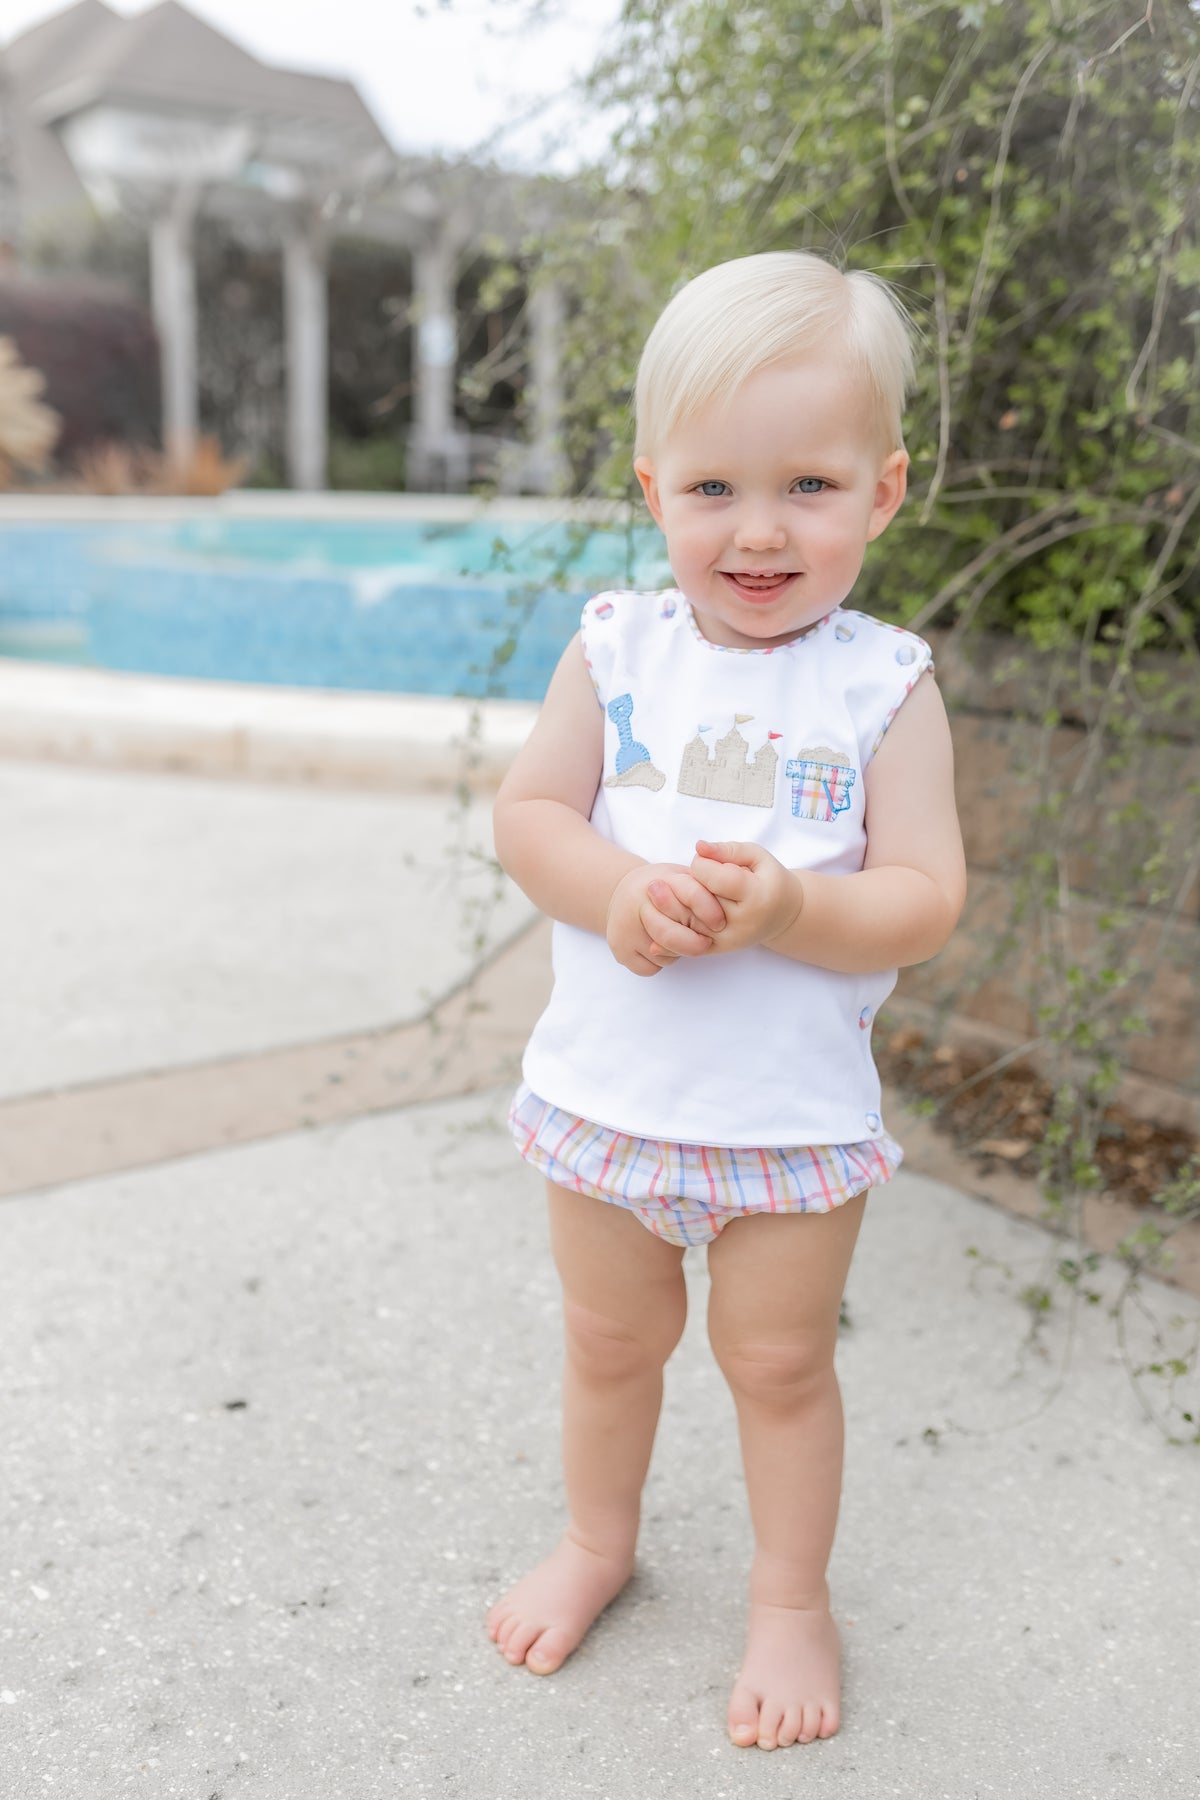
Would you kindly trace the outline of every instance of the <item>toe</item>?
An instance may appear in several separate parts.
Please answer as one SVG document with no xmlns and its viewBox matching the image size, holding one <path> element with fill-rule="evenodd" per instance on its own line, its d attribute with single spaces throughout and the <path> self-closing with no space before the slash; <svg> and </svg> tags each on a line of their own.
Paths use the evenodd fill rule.
<svg viewBox="0 0 1200 1800">
<path fill-rule="evenodd" d="M 778 1702 L 767 1698 L 760 1707 L 758 1735 L 757 1741 L 760 1748 L 767 1749 L 777 1748 L 779 1744 L 779 1735 L 784 1716 L 784 1707 Z"/>
<path fill-rule="evenodd" d="M 838 1707 L 826 1704 L 822 1710 L 822 1715 L 818 1735 L 821 1739 L 833 1736 L 837 1731 L 840 1723 L 840 1715 Z"/>
<path fill-rule="evenodd" d="M 759 1706 L 756 1696 L 747 1688 L 738 1686 L 733 1689 L 728 1712 L 728 1728 L 732 1741 L 740 1747 L 750 1747 L 757 1743 L 759 1734 Z"/>
<path fill-rule="evenodd" d="M 535 1623 L 518 1621 L 513 1622 L 510 1629 L 501 1641 L 501 1647 L 506 1658 L 514 1666 L 523 1663 L 530 1647 L 540 1634 L 541 1627 Z"/>
<path fill-rule="evenodd" d="M 498 1641 L 502 1629 L 510 1615 L 501 1603 L 489 1610 L 485 1621 L 487 1633 L 493 1642 Z"/>
<path fill-rule="evenodd" d="M 797 1703 L 787 1706 L 778 1735 L 779 1747 L 790 1747 L 797 1742 L 802 1728 L 803 1718 L 803 1707 Z"/>
<path fill-rule="evenodd" d="M 803 1743 L 811 1743 L 818 1735 L 822 1714 L 822 1709 L 819 1703 L 809 1703 L 803 1707 L 802 1720 L 798 1734 L 797 1741 Z"/>
<path fill-rule="evenodd" d="M 563 1631 L 551 1629 L 543 1632 L 528 1649 L 525 1656 L 526 1666 L 535 1674 L 544 1675 L 552 1673 L 560 1667 L 570 1653 L 572 1647 Z"/>
</svg>

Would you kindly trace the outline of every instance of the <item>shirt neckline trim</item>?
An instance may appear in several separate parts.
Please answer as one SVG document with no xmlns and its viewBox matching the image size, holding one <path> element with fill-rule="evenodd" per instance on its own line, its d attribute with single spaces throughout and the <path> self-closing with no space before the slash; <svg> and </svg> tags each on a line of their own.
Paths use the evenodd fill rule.
<svg viewBox="0 0 1200 1800">
<path fill-rule="evenodd" d="M 780 644 L 759 647 L 747 646 L 730 646 L 715 643 L 704 635 L 696 621 L 691 602 L 679 589 L 679 593 L 683 613 L 693 637 L 706 650 L 727 654 L 765 657 L 783 651 L 792 650 L 808 643 L 818 637 L 822 631 L 843 609 L 838 607 L 815 622 L 797 637 Z"/>
</svg>

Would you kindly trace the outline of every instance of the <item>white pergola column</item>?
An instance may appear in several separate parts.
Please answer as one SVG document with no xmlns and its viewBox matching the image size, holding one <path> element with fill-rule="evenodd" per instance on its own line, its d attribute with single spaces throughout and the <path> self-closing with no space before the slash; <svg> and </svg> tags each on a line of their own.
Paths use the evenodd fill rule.
<svg viewBox="0 0 1200 1800">
<path fill-rule="evenodd" d="M 11 83 L 4 60 L 0 55 L 0 275 L 16 269 L 21 241 L 20 195 L 17 178 L 15 142 L 12 119 Z"/>
<path fill-rule="evenodd" d="M 554 282 L 538 282 L 529 294 L 527 308 L 529 339 L 531 406 L 531 428 L 525 484 L 536 492 L 553 493 L 564 488 L 567 466 L 561 443 L 563 405 L 562 346 L 565 309 L 562 287 Z"/>
<path fill-rule="evenodd" d="M 153 220 L 150 233 L 152 309 L 160 344 L 162 375 L 162 419 L 164 444 L 170 453 L 188 461 L 195 449 L 198 430 L 196 285 L 192 234 L 198 198 L 195 188 L 183 187 L 169 195 Z"/>
<path fill-rule="evenodd" d="M 298 224 L 284 236 L 283 269 L 287 383 L 287 464 L 290 487 L 303 490 L 323 490 L 327 484 L 328 418 L 328 315 L 325 241 L 318 227 Z"/>
<path fill-rule="evenodd" d="M 414 364 L 414 421 L 410 442 L 410 485 L 429 486 L 431 479 L 448 487 L 465 487 L 468 472 L 465 444 L 456 426 L 454 410 L 457 333 L 455 294 L 456 250 L 448 238 L 442 237 L 414 252 L 414 305 L 416 324 Z"/>
</svg>

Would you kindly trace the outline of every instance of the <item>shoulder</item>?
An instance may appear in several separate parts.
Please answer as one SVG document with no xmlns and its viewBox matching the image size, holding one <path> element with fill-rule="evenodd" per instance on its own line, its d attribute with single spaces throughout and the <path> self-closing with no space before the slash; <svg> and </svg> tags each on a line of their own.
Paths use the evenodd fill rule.
<svg viewBox="0 0 1200 1800">
<path fill-rule="evenodd" d="M 832 632 L 828 634 L 832 646 L 839 646 L 850 653 L 848 659 L 852 663 L 863 663 L 886 672 L 893 668 L 921 674 L 933 665 L 933 651 L 924 639 L 902 627 L 876 618 L 866 613 L 842 608 L 835 614 Z"/>
<path fill-rule="evenodd" d="M 862 612 L 840 609 L 826 638 L 824 673 L 842 692 L 856 724 L 864 767 L 873 759 L 901 706 L 925 674 L 933 670 L 933 653 L 928 643 L 916 634 Z"/>
<path fill-rule="evenodd" d="M 613 589 L 598 593 L 587 601 L 581 614 L 581 630 L 612 633 L 634 629 L 653 629 L 656 622 L 660 625 L 672 623 L 676 617 L 681 597 L 676 590 L 631 590 Z"/>
<path fill-rule="evenodd" d="M 681 622 L 681 596 L 674 590 L 649 591 L 606 590 L 590 598 L 582 610 L 579 641 L 599 695 L 617 664 L 657 654 L 653 646 L 663 647 Z"/>
</svg>

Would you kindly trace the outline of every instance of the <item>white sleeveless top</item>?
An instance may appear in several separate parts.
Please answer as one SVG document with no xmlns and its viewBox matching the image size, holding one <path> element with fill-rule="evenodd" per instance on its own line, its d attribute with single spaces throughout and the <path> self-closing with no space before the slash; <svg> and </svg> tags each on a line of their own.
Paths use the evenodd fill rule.
<svg viewBox="0 0 1200 1800">
<path fill-rule="evenodd" d="M 718 646 L 703 638 L 681 593 L 609 592 L 589 600 L 582 615 L 582 646 L 606 718 L 604 770 L 590 819 L 597 832 L 648 861 L 691 864 L 697 839 L 757 841 L 790 868 L 845 875 L 861 870 L 866 850 L 864 774 L 892 718 L 933 657 L 924 640 L 861 613 L 838 609 L 790 644 L 755 651 Z M 639 977 L 616 963 L 603 936 L 556 922 L 553 937 L 554 990 L 525 1051 L 523 1078 L 538 1095 L 567 1111 L 629 1135 L 719 1146 L 781 1146 L 854 1143 L 883 1135 L 879 1081 L 869 1049 L 872 1019 L 895 983 L 896 970 L 851 975 L 817 968 L 760 947 L 675 962 L 653 977 Z"/>
</svg>

